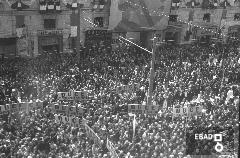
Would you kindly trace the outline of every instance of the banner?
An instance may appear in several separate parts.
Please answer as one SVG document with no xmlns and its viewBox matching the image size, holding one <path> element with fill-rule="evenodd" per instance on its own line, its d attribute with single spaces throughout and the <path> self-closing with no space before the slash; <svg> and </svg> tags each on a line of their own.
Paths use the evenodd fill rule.
<svg viewBox="0 0 240 158">
<path fill-rule="evenodd" d="M 43 102 L 39 101 L 35 102 L 29 102 L 27 108 L 27 112 L 32 111 L 30 110 L 42 109 L 43 107 Z"/>
<path fill-rule="evenodd" d="M 107 145 L 106 145 L 108 150 L 110 151 L 110 154 L 112 158 L 119 158 L 119 157 L 116 152 L 115 149 L 114 144 L 107 139 Z"/>
<path fill-rule="evenodd" d="M 79 101 L 86 100 L 87 98 L 87 91 L 71 91 L 67 92 L 58 92 L 57 95 L 58 95 L 57 99 L 62 101 L 65 100 L 75 100 Z"/>
<path fill-rule="evenodd" d="M 94 143 L 100 147 L 102 146 L 102 144 L 101 140 L 97 134 L 85 123 L 85 128 L 87 136 L 94 141 Z"/>
<path fill-rule="evenodd" d="M 191 105 L 187 107 L 183 107 L 179 108 L 173 107 L 173 117 L 187 117 L 198 116 L 202 116 L 202 111 L 203 107 L 198 105 L 199 106 L 191 106 Z"/>
<path fill-rule="evenodd" d="M 123 92 L 132 93 L 137 90 L 140 89 L 140 84 L 134 84 L 130 85 L 118 86 L 116 89 L 116 91 L 118 94 Z"/>
<path fill-rule="evenodd" d="M 70 116 L 70 117 L 62 115 L 56 114 L 54 115 L 55 119 L 55 122 L 61 124 L 69 124 L 70 126 L 77 127 L 83 127 L 84 124 L 83 123 L 82 119 L 81 119 L 77 117 Z"/>
<path fill-rule="evenodd" d="M 57 103 L 53 104 L 50 105 L 52 110 L 53 110 L 54 113 L 60 113 L 68 115 L 74 115 L 76 116 L 83 115 L 85 111 L 85 108 L 81 107 L 74 106 L 62 105 L 61 105 Z"/>
<path fill-rule="evenodd" d="M 161 107 L 160 106 L 156 106 L 152 105 L 151 106 L 147 105 L 135 104 L 129 104 L 128 107 L 128 113 L 135 113 L 150 114 L 157 114 L 159 111 Z"/>
<path fill-rule="evenodd" d="M 98 30 L 94 29 L 96 30 L 89 30 L 85 31 L 85 43 L 87 46 L 98 43 L 100 44 L 101 43 L 106 45 L 110 45 L 111 47 L 112 39 L 112 31 L 106 30 Z"/>
<path fill-rule="evenodd" d="M 71 26 L 71 37 L 77 37 L 77 26 Z"/>
<path fill-rule="evenodd" d="M 2 105 L 0 105 L 0 115 L 4 114 L 8 112 L 14 113 L 17 112 L 23 112 L 21 111 L 29 112 L 29 111 L 34 109 L 43 108 L 43 102 L 20 102 L 22 103 L 17 103 Z"/>
<path fill-rule="evenodd" d="M 6 105 L 0 105 L 0 115 L 3 115 L 9 112 L 10 112 L 10 105 L 8 104 Z"/>
</svg>

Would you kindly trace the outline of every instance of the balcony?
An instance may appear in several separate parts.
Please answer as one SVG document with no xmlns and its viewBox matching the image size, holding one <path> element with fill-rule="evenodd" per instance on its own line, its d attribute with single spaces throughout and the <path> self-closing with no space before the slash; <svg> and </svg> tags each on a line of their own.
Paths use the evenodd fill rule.
<svg viewBox="0 0 240 158">
<path fill-rule="evenodd" d="M 42 14 L 56 13 L 60 13 L 61 12 L 60 1 L 61 0 L 40 0 L 39 5 L 39 12 Z"/>
</svg>

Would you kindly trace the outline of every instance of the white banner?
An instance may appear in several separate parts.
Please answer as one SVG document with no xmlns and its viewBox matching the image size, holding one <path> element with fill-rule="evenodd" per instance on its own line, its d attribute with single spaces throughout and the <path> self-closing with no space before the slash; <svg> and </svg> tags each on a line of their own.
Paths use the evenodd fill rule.
<svg viewBox="0 0 240 158">
<path fill-rule="evenodd" d="M 0 105 L 0 115 L 5 113 L 7 112 L 16 113 L 14 112 L 19 112 L 23 111 L 28 112 L 31 110 L 39 108 L 43 108 L 43 102 L 20 102 L 22 103 L 17 103 L 2 105 Z"/>
<path fill-rule="evenodd" d="M 10 112 L 10 104 L 5 104 L 7 105 L 0 105 L 0 115 L 2 115 L 6 113 Z"/>
<path fill-rule="evenodd" d="M 71 37 L 77 37 L 77 26 L 71 26 Z"/>
<path fill-rule="evenodd" d="M 82 119 L 81 119 L 77 117 L 70 116 L 70 117 L 57 114 L 54 115 L 55 119 L 55 122 L 61 124 L 61 123 L 64 124 L 69 124 L 70 126 L 77 127 L 82 127 L 84 125 Z"/>
<path fill-rule="evenodd" d="M 179 108 L 173 107 L 173 117 L 187 117 L 198 116 L 202 116 L 202 111 L 203 107 L 201 106 L 193 106 L 189 105 L 191 106 Z"/>
<path fill-rule="evenodd" d="M 62 105 L 61 105 L 57 103 L 52 103 L 50 106 L 54 113 L 60 113 L 68 115 L 73 115 L 77 116 L 82 115 L 84 114 L 85 108 L 81 107 L 74 106 Z"/>
<path fill-rule="evenodd" d="M 161 107 L 160 106 L 150 105 L 152 106 L 147 105 L 135 104 L 129 104 L 128 107 L 128 113 L 135 113 L 150 114 L 157 114 L 159 111 Z"/>
<path fill-rule="evenodd" d="M 59 92 L 57 93 L 58 97 L 57 99 L 60 100 L 75 100 L 79 101 L 86 100 L 87 98 L 87 91 L 70 91 L 68 92 Z"/>
<path fill-rule="evenodd" d="M 118 86 L 116 89 L 116 91 L 118 94 L 123 92 L 132 93 L 139 89 L 140 89 L 140 84 L 134 84 L 130 85 Z"/>
</svg>

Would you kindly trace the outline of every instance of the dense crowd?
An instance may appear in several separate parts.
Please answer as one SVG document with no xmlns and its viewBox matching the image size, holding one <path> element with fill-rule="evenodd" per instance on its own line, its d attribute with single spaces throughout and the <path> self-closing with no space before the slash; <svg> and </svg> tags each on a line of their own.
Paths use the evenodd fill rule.
<svg viewBox="0 0 240 158">
<path fill-rule="evenodd" d="M 136 125 L 133 125 L 133 117 L 127 113 L 127 104 L 145 104 L 147 100 L 148 80 L 150 67 L 151 55 L 140 49 L 127 45 L 122 45 L 112 51 L 110 47 L 94 45 L 90 48 L 81 48 L 81 54 L 72 53 L 68 54 L 54 52 L 50 54 L 46 52 L 33 59 L 26 59 L 18 58 L 1 60 L 0 78 L 1 84 L 0 105 L 20 101 L 29 101 L 39 99 L 44 101 L 44 108 L 33 111 L 29 113 L 7 114 L 1 116 L 0 137 L 0 157 L 44 157 L 111 157 L 106 145 L 107 138 L 115 144 L 115 149 L 120 158 L 128 157 L 143 158 L 157 157 L 166 158 L 172 157 L 179 158 L 189 155 L 218 155 L 213 149 L 212 141 L 191 145 L 195 149 L 190 148 L 186 137 L 188 130 L 192 127 L 201 128 L 215 126 L 228 128 L 232 127 L 234 131 L 233 138 L 225 141 L 224 153 L 237 153 L 238 145 L 239 112 L 240 54 L 236 46 L 227 45 L 217 48 L 194 45 L 190 46 L 174 46 L 168 45 L 160 46 L 157 50 L 153 94 L 153 105 L 163 106 L 165 101 L 169 109 L 160 111 L 157 115 L 136 114 Z M 56 123 L 54 119 L 54 115 L 49 107 L 51 103 L 57 101 L 57 92 L 64 92 L 72 89 L 79 91 L 84 90 L 89 92 L 89 99 L 79 103 L 87 109 L 83 117 L 89 120 L 88 124 L 99 136 L 103 142 L 101 147 L 96 146 L 87 136 L 84 129 Z M 190 106 L 189 104 L 201 104 L 206 110 L 202 117 L 184 118 L 172 118 L 171 109 L 175 106 Z M 140 83 L 140 89 L 133 93 L 124 93 L 118 94 L 115 90 L 117 86 L 135 84 Z M 192 100 L 203 100 L 202 102 L 192 103 Z M 234 95 L 229 95 L 230 91 Z M 136 126 L 135 131 L 132 126 Z"/>
</svg>

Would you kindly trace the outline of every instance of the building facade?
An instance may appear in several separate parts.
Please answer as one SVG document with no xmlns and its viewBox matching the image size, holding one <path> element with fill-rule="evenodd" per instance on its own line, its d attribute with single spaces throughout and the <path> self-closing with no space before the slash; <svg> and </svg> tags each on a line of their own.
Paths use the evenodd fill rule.
<svg viewBox="0 0 240 158">
<path fill-rule="evenodd" d="M 109 28 L 117 32 L 125 33 L 130 36 L 125 38 L 131 38 L 136 41 L 138 40 L 142 43 L 149 43 L 143 47 L 149 47 L 153 31 L 156 35 L 159 42 L 164 41 L 172 41 L 173 43 L 184 44 L 190 44 L 193 40 L 203 43 L 208 43 L 209 40 L 217 38 L 224 42 L 228 41 L 229 36 L 235 36 L 239 37 L 239 33 L 240 1 L 238 0 L 160 0 L 141 0 L 137 1 L 129 0 L 112 0 L 110 20 Z M 225 35 L 219 37 L 219 33 Z"/>
<path fill-rule="evenodd" d="M 72 50 L 75 48 L 77 43 L 84 43 L 85 31 L 93 28 L 93 23 L 98 25 L 98 27 L 107 27 L 109 13 L 107 8 L 108 1 L 94 0 L 0 0 L 0 54 L 10 55 L 31 56 L 36 56 L 45 51 L 49 52 L 53 51 L 62 52 Z M 80 19 L 80 41 L 76 41 L 78 21 Z M 80 17 L 78 13 L 78 7 L 80 7 Z"/>
<path fill-rule="evenodd" d="M 181 0 L 172 0 L 172 5 L 170 14 L 169 23 L 170 27 L 174 27 L 176 33 L 175 40 L 179 43 L 190 43 L 193 39 L 203 43 L 207 43 L 215 38 L 219 39 L 223 42 L 227 42 L 229 39 L 229 37 L 236 37 L 240 38 L 240 30 L 239 32 L 240 24 L 240 0 L 215 0 L 211 1 L 207 0 L 189 0 L 185 1 Z"/>
</svg>

